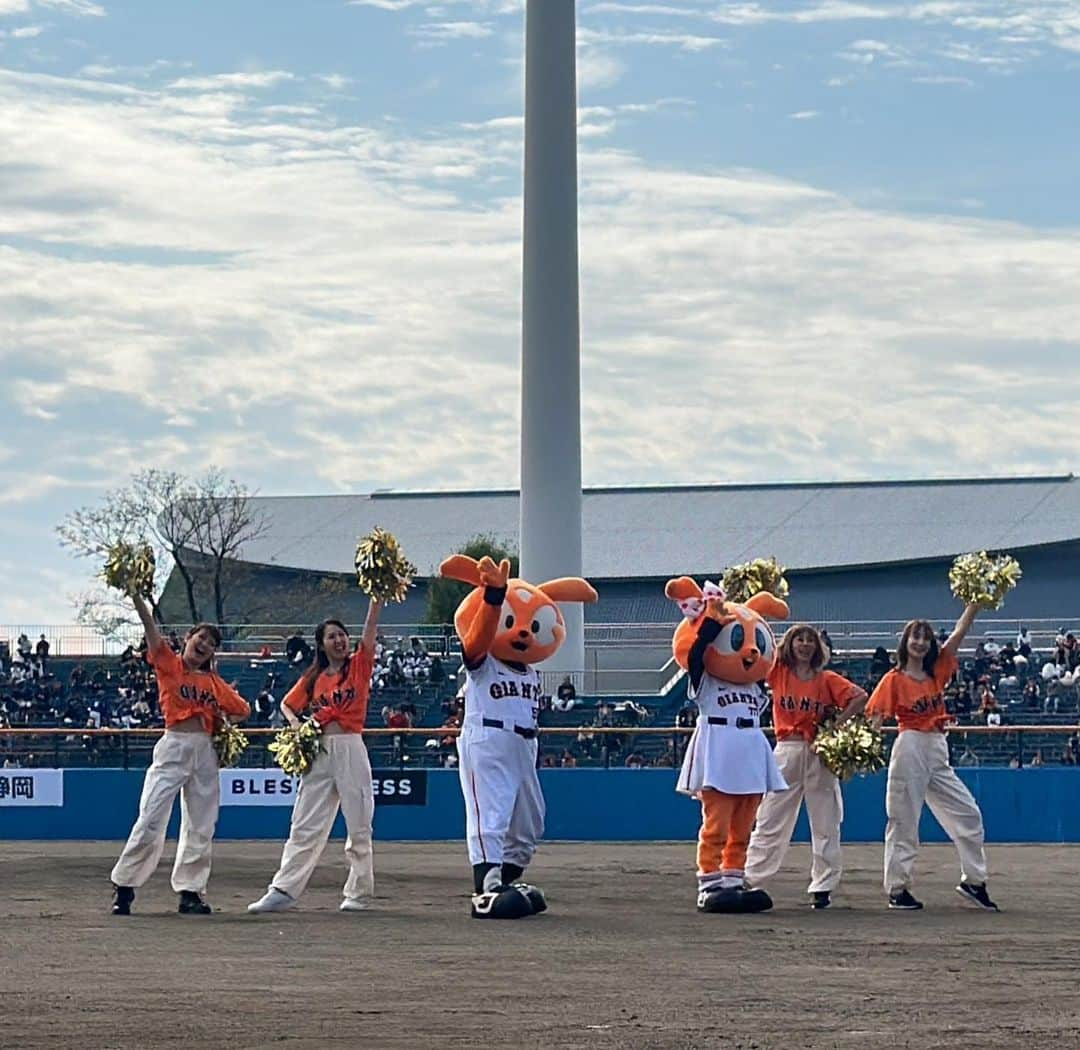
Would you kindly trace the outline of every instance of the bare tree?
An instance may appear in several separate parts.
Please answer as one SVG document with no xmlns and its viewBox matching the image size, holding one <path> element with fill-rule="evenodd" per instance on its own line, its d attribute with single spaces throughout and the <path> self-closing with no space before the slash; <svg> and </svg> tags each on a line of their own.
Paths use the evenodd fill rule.
<svg viewBox="0 0 1080 1050">
<path fill-rule="evenodd" d="M 244 543 L 263 534 L 268 526 L 251 502 L 251 493 L 240 483 L 226 477 L 215 467 L 193 480 L 178 472 L 149 469 L 133 474 L 130 484 L 106 493 L 98 505 L 80 508 L 68 514 L 56 529 L 61 544 L 79 555 L 103 562 L 117 542 L 149 543 L 153 549 L 161 582 L 173 567 L 182 581 L 191 624 L 204 620 L 199 598 L 200 569 L 207 564 L 216 622 L 224 622 L 227 564 L 240 556 Z M 90 592 L 76 597 L 77 617 L 104 633 L 115 630 L 121 623 L 116 601 L 105 593 Z M 160 587 L 151 600 L 154 616 L 160 621 Z"/>
<path fill-rule="evenodd" d="M 265 534 L 269 526 L 264 514 L 253 505 L 251 491 L 233 479 L 227 479 L 218 468 L 210 468 L 205 475 L 196 480 L 196 495 L 195 509 L 191 516 L 195 522 L 194 546 L 210 560 L 212 589 L 216 622 L 220 624 L 225 622 L 225 594 L 230 563 L 240 559 L 245 544 Z"/>
</svg>

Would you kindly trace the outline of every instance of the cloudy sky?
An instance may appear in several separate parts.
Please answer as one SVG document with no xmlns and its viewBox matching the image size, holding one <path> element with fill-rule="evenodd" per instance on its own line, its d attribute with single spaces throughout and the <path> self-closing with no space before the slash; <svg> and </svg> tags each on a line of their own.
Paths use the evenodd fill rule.
<svg viewBox="0 0 1080 1050">
<path fill-rule="evenodd" d="M 523 0 L 221 0 L 181 4 L 144 0 L 0 0 L 0 510 L 0 624 L 67 623 L 89 568 L 58 549 L 51 529 L 64 515 L 147 465 L 195 472 L 214 462 L 264 494 L 513 486 L 517 478 Z M 1080 0 L 819 0 L 579 2 L 579 47 L 584 473 L 587 485 L 1070 472 L 1080 460 L 1075 407 L 1080 399 Z"/>
</svg>

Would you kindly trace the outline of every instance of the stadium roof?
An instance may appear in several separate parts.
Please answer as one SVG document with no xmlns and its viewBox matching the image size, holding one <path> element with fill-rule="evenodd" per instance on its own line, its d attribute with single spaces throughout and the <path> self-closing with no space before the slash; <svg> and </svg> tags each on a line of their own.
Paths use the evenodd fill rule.
<svg viewBox="0 0 1080 1050">
<path fill-rule="evenodd" d="M 875 565 L 945 558 L 973 549 L 1010 550 L 1071 541 L 1080 537 L 1080 480 L 1070 475 L 1017 478 L 585 489 L 583 498 L 584 575 L 597 579 L 664 577 L 683 572 L 700 575 L 756 557 L 774 555 L 792 571 Z M 376 492 L 368 494 L 296 497 L 259 497 L 254 501 L 270 522 L 266 535 L 245 547 L 246 562 L 324 572 L 352 572 L 357 537 L 379 525 L 395 533 L 422 576 L 431 575 L 440 560 L 477 534 L 491 534 L 516 544 L 518 529 L 517 491 Z"/>
</svg>

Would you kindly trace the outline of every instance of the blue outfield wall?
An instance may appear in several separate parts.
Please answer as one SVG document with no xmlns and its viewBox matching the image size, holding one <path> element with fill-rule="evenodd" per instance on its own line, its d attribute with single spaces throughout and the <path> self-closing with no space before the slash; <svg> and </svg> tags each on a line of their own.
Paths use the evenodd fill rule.
<svg viewBox="0 0 1080 1050">
<path fill-rule="evenodd" d="M 693 840 L 698 828 L 698 803 L 676 793 L 674 770 L 557 769 L 540 771 L 548 809 L 546 838 L 557 840 Z M 1074 803 L 1080 791 L 1080 768 L 1004 769 L 962 769 L 958 771 L 981 805 L 990 842 L 1080 842 L 1080 808 Z M 137 812 L 144 771 L 74 769 L 64 773 L 62 806 L 0 806 L 0 839 L 125 839 Z M 378 805 L 374 832 L 380 840 L 420 840 L 461 839 L 464 833 L 463 805 L 456 771 L 428 770 L 425 805 Z M 879 842 L 883 839 L 885 773 L 844 784 L 845 816 L 843 835 L 847 842 Z M 287 833 L 291 808 L 287 805 L 223 805 L 216 834 L 223 839 L 258 838 L 283 839 Z M 925 811 L 921 830 L 924 841 L 947 841 L 939 825 Z M 805 812 L 796 829 L 795 841 L 809 841 Z M 169 834 L 175 836 L 179 813 L 174 812 Z M 333 834 L 344 835 L 340 816 Z"/>
</svg>

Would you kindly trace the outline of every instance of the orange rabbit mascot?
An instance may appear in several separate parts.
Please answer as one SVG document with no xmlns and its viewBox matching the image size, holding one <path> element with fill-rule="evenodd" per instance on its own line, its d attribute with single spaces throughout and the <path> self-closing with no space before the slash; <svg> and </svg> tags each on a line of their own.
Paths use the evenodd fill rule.
<svg viewBox="0 0 1080 1050">
<path fill-rule="evenodd" d="M 769 743 L 760 727 L 760 714 L 769 701 L 761 685 L 776 660 L 776 642 L 764 616 L 780 619 L 788 617 L 788 605 L 768 592 L 757 593 L 742 604 L 727 602 L 721 586 L 706 582 L 704 589 L 687 576 L 668 581 L 664 594 L 678 602 L 685 618 L 675 630 L 673 645 L 675 661 L 689 674 L 689 695 L 699 707 L 696 725 L 687 747 L 676 790 L 701 799 L 702 819 L 697 852 L 698 910 L 706 912 L 750 912 L 767 910 L 773 903 L 764 890 L 745 890 L 744 871 L 748 843 L 763 793 L 787 789 Z"/>
<path fill-rule="evenodd" d="M 546 902 L 540 890 L 520 881 L 542 835 L 545 807 L 537 773 L 537 719 L 541 689 L 540 673 L 533 666 L 557 653 L 566 636 L 566 626 L 556 602 L 593 602 L 597 592 L 582 578 L 564 578 L 537 585 L 509 577 L 510 562 L 456 555 L 442 562 L 439 574 L 474 586 L 455 612 L 455 627 L 461 641 L 466 676 L 464 720 L 458 742 L 460 780 L 465 802 L 468 852 L 474 875 L 473 918 L 519 918 L 546 910 Z"/>
</svg>

